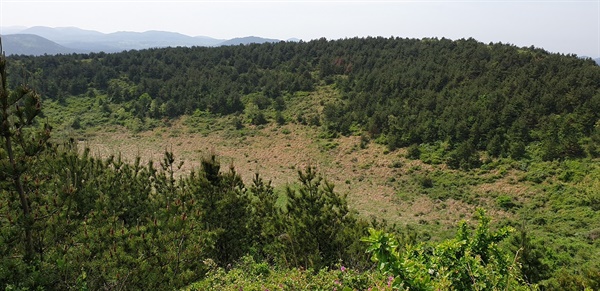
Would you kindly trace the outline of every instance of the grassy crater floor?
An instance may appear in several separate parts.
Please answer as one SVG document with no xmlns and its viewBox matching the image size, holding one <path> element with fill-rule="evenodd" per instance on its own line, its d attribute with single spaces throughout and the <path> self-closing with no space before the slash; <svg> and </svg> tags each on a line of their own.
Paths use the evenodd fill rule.
<svg viewBox="0 0 600 291">
<path fill-rule="evenodd" d="M 496 208 L 496 197 L 502 194 L 519 203 L 524 203 L 535 190 L 526 185 L 516 183 L 518 173 L 514 170 L 479 170 L 466 173 L 448 169 L 444 164 L 432 165 L 406 158 L 404 149 L 390 152 L 383 146 L 373 142 L 361 146 L 361 136 L 343 136 L 335 138 L 319 138 L 319 128 L 297 124 L 256 126 L 248 126 L 239 130 L 220 124 L 228 124 L 227 117 L 213 122 L 214 130 L 205 133 L 200 130 L 212 125 L 208 123 L 189 126 L 185 117 L 175 121 L 169 126 L 160 126 L 151 130 L 135 133 L 124 128 L 114 127 L 104 131 L 97 131 L 80 140 L 80 148 L 89 147 L 94 155 L 101 157 L 120 154 L 125 160 L 132 161 L 139 155 L 145 161 L 159 162 L 165 150 L 172 151 L 183 164 L 177 173 L 186 174 L 199 165 L 200 160 L 203 156 L 214 153 L 219 156 L 224 169 L 232 165 L 247 183 L 257 173 L 271 181 L 278 191 L 283 191 L 285 187 L 296 183 L 298 169 L 302 169 L 309 165 L 316 166 L 326 179 L 335 184 L 339 194 L 347 195 L 350 205 L 363 216 L 385 219 L 390 223 L 432 225 L 453 228 L 457 221 L 472 213 L 476 207 L 481 206 L 492 209 L 494 217 L 512 217 L 512 212 Z"/>
</svg>

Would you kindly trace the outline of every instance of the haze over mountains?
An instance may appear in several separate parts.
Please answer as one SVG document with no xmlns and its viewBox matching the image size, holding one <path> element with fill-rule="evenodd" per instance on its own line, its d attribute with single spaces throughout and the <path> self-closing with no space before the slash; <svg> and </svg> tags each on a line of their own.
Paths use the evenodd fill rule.
<svg viewBox="0 0 600 291">
<path fill-rule="evenodd" d="M 32 55 L 81 53 L 92 52 L 105 52 L 109 53 L 135 49 L 135 50 L 160 47 L 195 46 L 211 46 L 234 45 L 254 43 L 277 42 L 282 41 L 277 39 L 270 39 L 252 36 L 227 40 L 201 36 L 194 37 L 178 33 L 162 31 L 130 32 L 118 32 L 105 34 L 97 31 L 80 29 L 75 27 L 62 27 L 56 28 L 37 26 L 32 28 L 16 27 L 2 28 L 3 34 L 3 48 L 7 55 L 16 54 Z M 287 41 L 297 41 L 295 38 Z"/>
</svg>

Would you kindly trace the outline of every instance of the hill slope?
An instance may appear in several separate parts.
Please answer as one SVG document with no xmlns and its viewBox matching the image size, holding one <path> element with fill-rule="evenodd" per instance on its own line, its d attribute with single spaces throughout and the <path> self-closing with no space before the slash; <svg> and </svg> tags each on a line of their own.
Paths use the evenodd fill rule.
<svg viewBox="0 0 600 291">
<path fill-rule="evenodd" d="M 270 39 L 253 36 L 252 36 L 247 37 L 235 38 L 219 43 L 218 42 L 218 46 L 227 46 L 245 44 L 252 44 L 273 43 L 278 42 L 281 40 L 274 39 Z"/>
<path fill-rule="evenodd" d="M 453 236 L 456 223 L 462 219 L 471 219 L 471 213 L 478 207 L 485 207 L 499 225 L 510 225 L 523 230 L 522 234 L 514 234 L 511 243 L 520 246 L 525 243 L 531 253 L 527 265 L 529 275 L 535 274 L 534 282 L 549 280 L 544 286 L 555 286 L 547 290 L 576 290 L 560 283 L 562 279 L 577 285 L 586 280 L 594 280 L 593 273 L 598 266 L 596 260 L 589 260 L 597 251 L 597 233 L 600 228 L 599 206 L 600 166 L 597 159 L 585 159 L 545 162 L 534 159 L 502 159 L 488 160 L 479 169 L 467 171 L 450 169 L 443 164 L 443 148 L 427 145 L 419 146 L 420 160 L 416 160 L 410 149 L 387 150 L 385 146 L 370 141 L 363 136 L 329 137 L 319 127 L 303 125 L 292 118 L 295 112 L 315 113 L 324 108 L 318 102 L 336 97 L 332 90 L 321 88 L 312 95 L 297 94 L 299 103 L 290 105 L 282 114 L 289 120 L 287 124 L 252 126 L 250 114 L 240 116 L 221 116 L 200 112 L 174 120 L 155 122 L 147 119 L 143 122 L 154 129 L 138 132 L 139 120 L 131 115 L 123 124 L 135 131 L 129 131 L 117 124 L 124 118 L 115 105 L 110 105 L 110 116 L 97 103 L 106 96 L 70 98 L 66 100 L 67 109 L 56 102 L 46 103 L 48 117 L 66 120 L 65 124 L 55 126 L 58 133 L 71 132 L 70 136 L 79 136 L 81 148 L 89 147 L 93 156 L 100 157 L 119 156 L 131 164 L 140 155 L 142 163 L 159 160 L 165 149 L 173 151 L 177 161 L 183 161 L 183 167 L 176 171 L 176 176 L 185 177 L 191 170 L 200 167 L 202 157 L 216 153 L 222 165 L 231 165 L 248 185 L 257 173 L 272 183 L 278 196 L 283 196 L 287 186 L 296 187 L 297 172 L 309 165 L 315 166 L 326 179 L 335 184 L 336 192 L 347 196 L 350 207 L 358 212 L 361 217 L 384 219 L 408 232 L 413 232 L 423 240 L 435 241 Z M 81 125 L 74 133 L 71 124 L 77 117 Z M 592 274 L 566 278 L 565 274 Z M 520 243 L 521 235 L 526 235 L 528 240 Z M 105 115 L 106 122 L 97 121 Z M 268 120 L 276 119 L 269 113 Z"/>
<path fill-rule="evenodd" d="M 232 45 L 272 42 L 278 42 L 281 40 L 263 38 L 251 36 L 227 40 L 217 39 L 205 36 L 198 36 L 194 37 L 178 33 L 163 31 L 130 32 L 124 31 L 105 34 L 97 31 L 80 29 L 75 27 L 61 27 L 55 28 L 40 26 L 37 26 L 19 30 L 21 34 L 33 34 L 55 42 L 65 47 L 70 48 L 72 52 L 102 52 L 111 53 L 124 51 L 163 47 L 174 47 L 183 46 L 187 47 L 198 46 L 209 46 Z M 54 50 L 51 49 L 35 55 L 48 54 L 54 54 Z M 17 54 L 29 54 L 25 52 L 17 51 Z"/>
<path fill-rule="evenodd" d="M 259 110 L 284 106 L 285 97 L 300 91 L 312 91 L 318 85 L 335 83 L 342 97 L 328 103 L 315 119 L 332 133 L 350 134 L 352 128 L 360 128 L 392 149 L 426 143 L 445 143 L 449 166 L 457 168 L 478 167 L 477 151 L 484 151 L 492 157 L 510 156 L 518 159 L 527 154 L 526 147 L 533 146 L 537 155 L 546 160 L 598 154 L 593 143 L 600 135 L 597 125 L 600 113 L 600 68 L 592 60 L 551 54 L 539 49 L 523 48 L 500 44 L 483 44 L 471 39 L 458 41 L 431 39 L 424 40 L 369 38 L 328 41 L 324 39 L 303 43 L 284 42 L 247 45 L 243 47 L 156 49 L 112 55 L 85 55 L 62 58 L 58 67 L 52 67 L 56 59 L 31 59 L 23 63 L 29 67 L 43 67 L 47 86 L 54 83 L 53 88 L 40 88 L 52 98 L 56 98 L 55 90 L 76 95 L 86 92 L 87 84 L 94 83 L 94 89 L 107 93 L 115 102 L 135 102 L 145 92 L 155 104 L 150 108 L 130 107 L 138 116 L 173 117 L 192 113 L 197 109 L 226 114 L 244 111 L 241 96 L 253 94 Z M 66 75 L 73 78 L 68 82 L 59 79 Z"/>
<path fill-rule="evenodd" d="M 60 54 L 81 53 L 82 51 L 65 47 L 42 37 L 31 34 L 14 34 L 12 35 L 7 35 L 3 36 L 3 47 L 7 55 L 17 54 L 32 55 L 37 56 L 47 54 Z"/>
</svg>

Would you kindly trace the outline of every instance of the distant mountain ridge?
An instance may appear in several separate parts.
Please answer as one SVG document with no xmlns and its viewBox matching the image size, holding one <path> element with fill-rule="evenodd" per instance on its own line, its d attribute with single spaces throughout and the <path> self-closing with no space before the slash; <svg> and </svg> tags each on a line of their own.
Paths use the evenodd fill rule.
<svg viewBox="0 0 600 291">
<path fill-rule="evenodd" d="M 262 38 L 254 36 L 250 36 L 248 37 L 236 38 L 222 42 L 219 45 L 225 46 L 232 45 L 248 44 L 253 43 L 261 43 L 274 42 L 278 42 L 281 40 L 274 39 L 270 39 Z"/>
<path fill-rule="evenodd" d="M 20 30 L 14 27 L 6 30 L 11 33 L 3 35 L 6 55 L 17 54 L 33 55 L 54 54 L 61 54 L 95 52 L 105 52 L 109 53 L 150 48 L 167 47 L 215 46 L 273 42 L 278 42 L 282 40 L 264 38 L 253 36 L 237 38 L 228 40 L 212 38 L 207 36 L 190 36 L 173 32 L 151 30 L 144 32 L 134 32 L 122 31 L 107 34 L 92 30 L 86 30 L 74 27 L 61 27 L 55 28 L 40 26 L 25 28 Z"/>
<path fill-rule="evenodd" d="M 50 55 L 61 54 L 67 54 L 79 52 L 84 52 L 65 47 L 59 44 L 39 36 L 31 34 L 11 34 L 2 36 L 2 48 L 6 53 L 8 55 L 12 54 L 27 55 L 32 55 L 37 56 L 46 54 Z"/>
</svg>

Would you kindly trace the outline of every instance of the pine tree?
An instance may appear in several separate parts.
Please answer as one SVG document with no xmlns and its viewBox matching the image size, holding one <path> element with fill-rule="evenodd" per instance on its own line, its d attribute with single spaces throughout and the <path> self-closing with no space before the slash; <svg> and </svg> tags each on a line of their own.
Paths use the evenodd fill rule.
<svg viewBox="0 0 600 291">
<path fill-rule="evenodd" d="M 283 219 L 285 226 L 284 233 L 280 238 L 288 248 L 285 252 L 289 264 L 317 269 L 335 264 L 345 257 L 344 252 L 352 242 L 349 236 L 352 228 L 356 227 L 356 220 L 350 211 L 344 196 L 339 196 L 334 190 L 334 185 L 324 180 L 313 167 L 309 167 L 304 171 L 299 171 L 300 188 L 296 190 L 288 187 L 286 191 L 287 203 Z"/>
<path fill-rule="evenodd" d="M 25 262 L 33 262 L 35 256 L 33 227 L 35 221 L 31 206 L 29 188 L 25 186 L 24 178 L 29 169 L 29 161 L 43 150 L 49 137 L 50 127 L 46 125 L 42 131 L 36 134 L 28 130 L 34 124 L 34 120 L 41 112 L 41 96 L 27 85 L 21 85 L 12 91 L 8 90 L 6 67 L 7 62 L 0 41 L 0 83 L 0 135 L 3 139 L 2 146 L 0 172 L 4 179 L 10 181 L 11 187 L 7 189 L 9 200 L 14 196 L 9 193 L 16 193 L 21 210 L 16 221 L 23 234 L 23 257 Z"/>
</svg>

